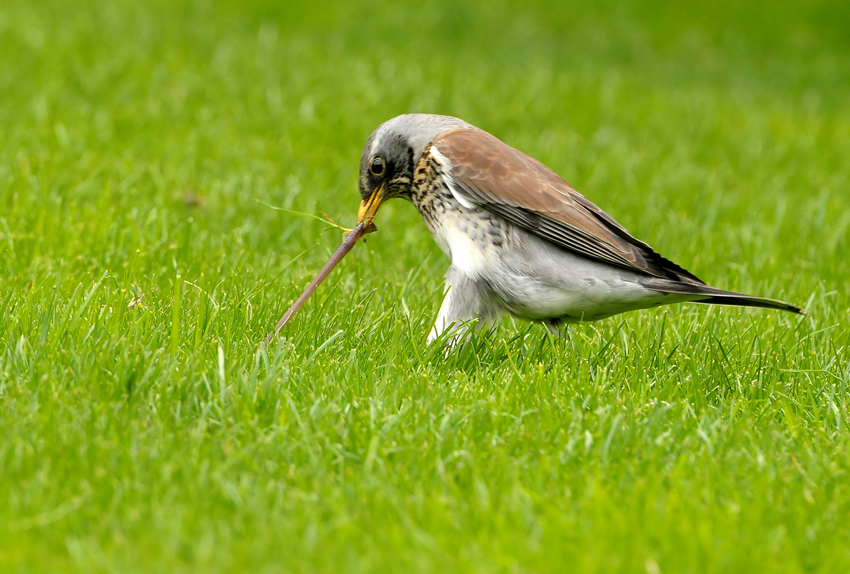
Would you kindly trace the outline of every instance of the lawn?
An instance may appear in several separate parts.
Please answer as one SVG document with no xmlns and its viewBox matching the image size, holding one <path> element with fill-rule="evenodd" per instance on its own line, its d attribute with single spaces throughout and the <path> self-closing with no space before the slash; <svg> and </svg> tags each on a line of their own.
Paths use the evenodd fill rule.
<svg viewBox="0 0 850 574">
<path fill-rule="evenodd" d="M 850 50 L 850 5 L 846 1 L 550 2 L 345 2 L 181 1 L 7 0 L 0 5 L 0 572 L 850 572 Z M 375 220 L 380 231 L 355 248 L 277 341 L 266 350 L 258 344 L 339 243 L 340 231 L 269 207 L 328 215 L 351 226 L 358 206 L 357 171 L 362 144 L 380 122 L 410 110 L 461 116 L 544 162 L 661 253 L 718 287 L 783 299 L 806 308 L 805 318 L 772 311 L 686 305 L 636 312 L 572 328 L 565 339 L 553 338 L 542 326 L 510 321 L 449 356 L 424 342 L 439 307 L 446 261 L 409 203 L 390 201 Z"/>
</svg>

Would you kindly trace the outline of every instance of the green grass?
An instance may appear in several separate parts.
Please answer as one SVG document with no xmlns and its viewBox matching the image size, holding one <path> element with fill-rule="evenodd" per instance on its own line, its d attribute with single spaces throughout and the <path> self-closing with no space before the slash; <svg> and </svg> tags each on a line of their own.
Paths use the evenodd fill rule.
<svg viewBox="0 0 850 574">
<path fill-rule="evenodd" d="M 334 572 L 837 572 L 850 570 L 850 329 L 850 179 L 850 13 L 847 2 L 625 2 L 579 4 L 511 2 L 325 3 L 321 9 L 255 0 L 219 2 L 9 0 L 0 5 L 0 566 L 3 572 Z M 366 137 L 381 121 L 411 110 L 461 116 L 543 161 L 657 250 L 717 286 L 787 300 L 807 307 L 808 318 L 764 311 L 683 306 L 638 312 L 574 328 L 567 340 L 552 339 L 542 327 L 510 322 L 447 358 L 423 343 L 439 305 L 446 262 L 410 205 L 391 201 L 378 216 L 379 232 L 357 247 L 268 352 L 257 344 L 326 259 L 341 236 L 317 221 L 283 215 L 260 202 L 354 222 L 358 157 Z"/>
</svg>

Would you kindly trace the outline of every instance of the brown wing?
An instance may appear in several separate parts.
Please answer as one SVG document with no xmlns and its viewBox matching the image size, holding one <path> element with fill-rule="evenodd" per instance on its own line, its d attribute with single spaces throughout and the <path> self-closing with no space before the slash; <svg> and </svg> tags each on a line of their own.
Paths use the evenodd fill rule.
<svg viewBox="0 0 850 574">
<path fill-rule="evenodd" d="M 485 131 L 475 128 L 461 128 L 439 136 L 430 144 L 450 161 L 455 191 L 471 202 L 485 207 L 501 217 L 545 239 L 583 256 L 652 276 L 703 283 L 697 277 L 655 252 L 650 246 L 634 237 L 623 227 L 542 163 L 511 147 Z"/>
</svg>

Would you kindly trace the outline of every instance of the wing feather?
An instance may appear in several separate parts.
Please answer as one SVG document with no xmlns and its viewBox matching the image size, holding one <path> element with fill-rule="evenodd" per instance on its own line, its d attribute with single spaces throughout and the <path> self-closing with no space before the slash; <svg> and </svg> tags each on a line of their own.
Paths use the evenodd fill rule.
<svg viewBox="0 0 850 574">
<path fill-rule="evenodd" d="M 487 132 L 470 126 L 449 131 L 435 139 L 430 145 L 451 163 L 450 175 L 455 192 L 471 203 L 485 207 L 504 219 L 564 248 L 586 257 L 651 276 L 703 284 L 701 280 L 681 267 L 661 256 L 648 245 L 634 237 L 620 224 L 573 188 L 544 164 L 509 146 Z"/>
</svg>

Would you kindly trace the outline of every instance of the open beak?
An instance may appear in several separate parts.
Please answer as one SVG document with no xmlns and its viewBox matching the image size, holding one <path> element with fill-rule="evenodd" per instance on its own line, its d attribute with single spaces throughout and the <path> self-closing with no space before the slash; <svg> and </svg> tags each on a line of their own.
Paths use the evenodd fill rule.
<svg viewBox="0 0 850 574">
<path fill-rule="evenodd" d="M 368 199 L 361 202 L 358 214 L 358 224 L 365 223 L 364 228 L 369 228 L 380 206 L 385 198 L 384 185 L 382 182 L 372 193 Z"/>
</svg>

